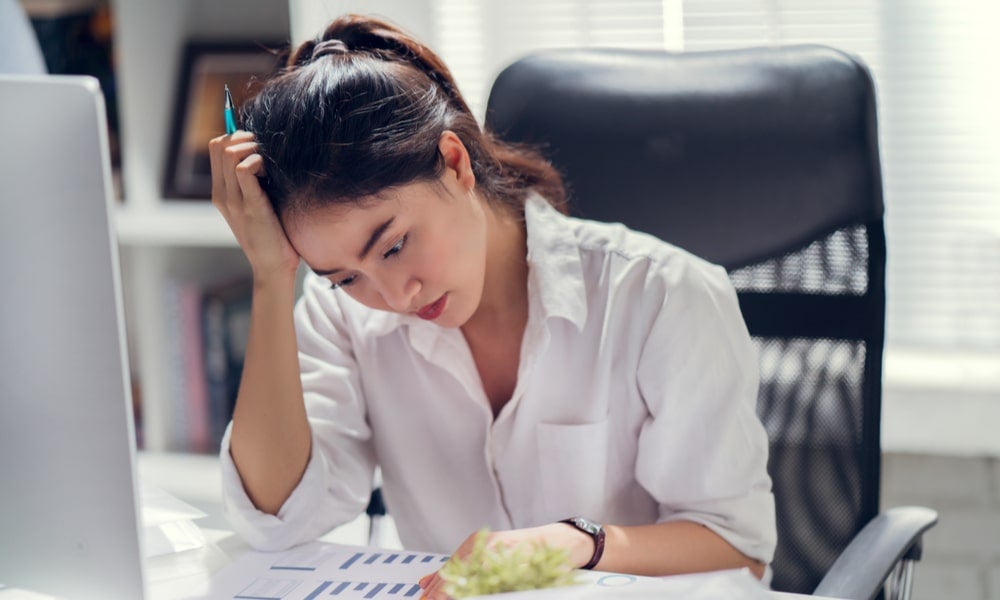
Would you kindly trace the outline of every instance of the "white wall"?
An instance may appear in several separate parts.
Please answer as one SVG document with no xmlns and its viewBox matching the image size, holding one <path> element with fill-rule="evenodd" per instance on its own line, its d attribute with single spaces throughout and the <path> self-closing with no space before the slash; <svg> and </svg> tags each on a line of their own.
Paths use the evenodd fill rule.
<svg viewBox="0 0 1000 600">
<path fill-rule="evenodd" d="M 435 42 L 431 16 L 431 0 L 289 0 L 293 44 L 315 37 L 332 20 L 341 14 L 356 13 L 382 16 L 402 27 L 425 43 L 433 47 Z"/>
</svg>

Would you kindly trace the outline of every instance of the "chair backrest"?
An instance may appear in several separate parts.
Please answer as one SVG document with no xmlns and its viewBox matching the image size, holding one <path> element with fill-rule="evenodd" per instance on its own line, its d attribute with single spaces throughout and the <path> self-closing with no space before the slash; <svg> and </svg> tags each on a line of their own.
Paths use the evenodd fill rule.
<svg viewBox="0 0 1000 600">
<path fill-rule="evenodd" d="M 883 205 L 873 84 L 867 68 L 848 55 L 822 46 L 793 46 L 699 53 L 621 50 L 556 50 L 529 56 L 508 67 L 496 80 L 488 103 L 487 126 L 505 140 L 538 144 L 568 181 L 572 210 L 581 217 L 619 222 L 655 235 L 726 267 L 737 289 L 744 316 L 760 351 L 761 379 L 758 409 L 771 441 L 769 467 L 777 503 L 778 547 L 773 565 L 775 589 L 809 594 L 850 539 L 878 512 L 880 451 L 879 432 L 885 301 Z"/>
</svg>

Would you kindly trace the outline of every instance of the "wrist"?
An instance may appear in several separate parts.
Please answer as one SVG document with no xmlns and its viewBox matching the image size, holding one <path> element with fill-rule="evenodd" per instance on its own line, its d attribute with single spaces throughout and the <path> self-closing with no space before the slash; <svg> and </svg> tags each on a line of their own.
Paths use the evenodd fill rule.
<svg viewBox="0 0 1000 600">
<path fill-rule="evenodd" d="M 276 269 L 267 272 L 254 270 L 252 279 L 255 291 L 270 290 L 274 290 L 279 289 L 284 290 L 290 288 L 294 290 L 296 279 L 297 270 L 286 270 Z"/>
<path fill-rule="evenodd" d="M 575 532 L 574 538 L 578 541 L 571 545 L 570 556 L 575 566 L 582 569 L 593 569 L 600 561 L 603 555 L 606 535 L 602 525 L 588 519 L 579 517 L 574 517 L 560 521 L 558 525 L 563 525 L 571 532 Z"/>
<path fill-rule="evenodd" d="M 585 533 L 568 524 L 559 522 L 552 525 L 558 535 L 559 545 L 567 551 L 568 559 L 573 568 L 581 568 L 591 560 L 595 549 L 594 543 L 591 537 Z"/>
</svg>

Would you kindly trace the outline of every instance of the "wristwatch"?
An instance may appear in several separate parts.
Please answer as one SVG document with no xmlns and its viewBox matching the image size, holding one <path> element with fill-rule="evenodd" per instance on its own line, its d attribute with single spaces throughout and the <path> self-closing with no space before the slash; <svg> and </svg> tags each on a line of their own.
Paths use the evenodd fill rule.
<svg viewBox="0 0 1000 600">
<path fill-rule="evenodd" d="M 591 536 L 595 545 L 595 550 L 589 562 L 580 568 L 584 569 L 592 569 L 600 560 L 603 554 L 606 534 L 604 527 L 600 524 L 589 519 L 577 516 L 559 521 L 568 524 Z"/>
</svg>

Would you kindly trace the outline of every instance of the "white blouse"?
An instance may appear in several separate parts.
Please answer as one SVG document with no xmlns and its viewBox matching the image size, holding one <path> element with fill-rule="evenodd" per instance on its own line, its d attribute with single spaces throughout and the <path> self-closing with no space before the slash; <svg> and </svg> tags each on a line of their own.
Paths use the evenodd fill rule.
<svg viewBox="0 0 1000 600">
<path fill-rule="evenodd" d="M 530 527 L 580 515 L 608 524 L 635 525 L 677 520 L 695 521 L 712 529 L 747 556 L 769 563 L 776 544 L 774 501 L 766 468 L 769 441 L 755 411 L 758 386 L 757 357 L 725 271 L 667 243 L 625 227 L 565 217 L 535 195 L 526 205 L 530 308 L 514 394 L 495 419 L 461 330 L 444 328 L 418 318 L 369 309 L 310 273 L 295 312 L 304 398 L 313 436 L 311 458 L 299 484 L 275 517 L 256 510 L 247 496 L 229 452 L 229 429 L 223 440 L 221 453 L 227 514 L 233 527 L 255 548 L 274 550 L 311 540 L 356 517 L 367 506 L 376 465 L 381 466 L 384 497 L 403 544 L 410 549 L 448 553 L 483 525 L 495 530 Z"/>
</svg>

